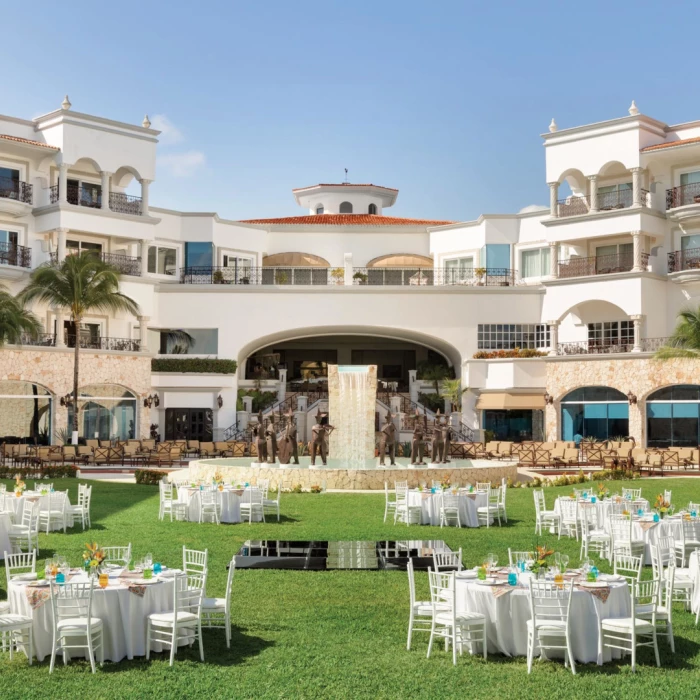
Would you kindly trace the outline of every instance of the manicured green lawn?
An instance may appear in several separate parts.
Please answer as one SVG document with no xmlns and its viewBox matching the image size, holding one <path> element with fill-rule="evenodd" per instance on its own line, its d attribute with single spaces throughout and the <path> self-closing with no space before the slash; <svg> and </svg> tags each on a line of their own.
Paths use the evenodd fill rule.
<svg viewBox="0 0 700 700">
<path fill-rule="evenodd" d="M 25 657 L 0 653 L 0 698 L 61 697 L 291 697 L 404 697 L 603 698 L 698 697 L 700 690 L 700 631 L 694 627 L 694 616 L 675 606 L 676 654 L 672 656 L 664 640 L 660 640 L 662 669 L 653 666 L 653 654 L 642 649 L 637 674 L 631 674 L 628 662 L 597 666 L 579 664 L 576 678 L 558 662 L 539 663 L 528 677 L 524 659 L 490 655 L 488 661 L 464 655 L 453 668 L 450 656 L 439 648 L 426 660 L 427 635 L 415 635 L 413 651 L 405 651 L 408 596 L 406 573 L 394 572 L 239 571 L 234 582 L 232 649 L 227 651 L 222 630 L 204 631 L 205 662 L 201 664 L 195 651 L 180 650 L 173 670 L 161 656 L 106 665 L 93 677 L 82 660 L 48 674 L 48 661 L 29 668 Z M 59 552 L 78 565 L 85 541 L 94 540 L 103 545 L 131 544 L 137 558 L 150 551 L 162 562 L 179 566 L 182 545 L 210 551 L 209 594 L 224 596 L 227 563 L 245 539 L 379 540 L 404 538 L 443 539 L 453 548 L 463 547 L 469 567 L 489 552 L 497 553 L 501 561 L 507 561 L 507 548 L 529 549 L 534 541 L 534 508 L 531 490 L 509 490 L 509 526 L 466 530 L 383 524 L 383 495 L 342 494 L 282 495 L 282 523 L 223 525 L 158 522 L 158 488 L 93 482 L 92 530 L 40 535 L 40 560 Z M 637 482 L 650 501 L 664 488 L 672 488 L 675 505 L 700 500 L 700 480 L 667 479 Z M 549 537 L 546 541 L 578 562 L 577 542 Z M 419 597 L 428 598 L 426 573 L 418 574 Z M 549 508 L 557 494 L 571 491 L 567 487 L 545 491 Z M 66 480 L 56 487 L 68 487 L 74 502 L 78 482 Z"/>
</svg>

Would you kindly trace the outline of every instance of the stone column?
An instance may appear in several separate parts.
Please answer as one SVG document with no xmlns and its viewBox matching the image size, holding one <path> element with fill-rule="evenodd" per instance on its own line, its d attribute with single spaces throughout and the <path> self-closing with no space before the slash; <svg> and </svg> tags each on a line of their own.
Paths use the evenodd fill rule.
<svg viewBox="0 0 700 700">
<path fill-rule="evenodd" d="M 297 408 L 298 412 L 305 414 L 308 409 L 308 396 L 297 396 Z"/>
<path fill-rule="evenodd" d="M 556 356 L 558 353 L 558 329 L 559 323 L 558 319 L 553 321 L 548 321 L 547 324 L 550 329 L 550 349 L 549 356 Z"/>
<path fill-rule="evenodd" d="M 353 258 L 352 253 L 344 253 L 344 286 L 353 286 Z"/>
<path fill-rule="evenodd" d="M 643 315 L 632 315 L 628 318 L 633 321 L 634 337 L 634 342 L 632 352 L 642 352 L 642 338 L 641 336 L 642 326 L 645 316 Z"/>
<path fill-rule="evenodd" d="M 237 430 L 241 431 L 246 429 L 248 425 L 250 418 L 250 413 L 245 410 L 241 411 L 237 411 L 236 416 L 236 422 Z M 252 397 L 247 397 L 251 398 L 252 401 Z"/>
<path fill-rule="evenodd" d="M 146 240 L 142 240 L 140 243 L 141 271 L 141 276 L 145 277 L 148 273 L 148 254 L 150 241 Z M 157 265 L 157 259 L 155 264 Z M 157 266 L 156 270 L 157 273 Z"/>
<path fill-rule="evenodd" d="M 558 214 L 558 208 L 557 204 L 558 198 L 558 192 L 559 182 L 554 182 L 550 183 L 547 183 L 550 189 L 550 215 L 555 218 Z"/>
<path fill-rule="evenodd" d="M 66 241 L 68 229 L 66 228 L 56 228 L 57 238 L 57 261 L 60 263 L 64 261 L 66 256 Z"/>
<path fill-rule="evenodd" d="M 593 213 L 598 212 L 598 192 L 597 183 L 598 175 L 588 176 L 589 183 L 590 205 L 590 212 Z"/>
<path fill-rule="evenodd" d="M 644 202 L 642 196 L 642 181 L 645 168 L 637 167 L 635 168 L 631 168 L 633 179 L 633 206 L 642 206 Z"/>
<path fill-rule="evenodd" d="M 152 180 L 144 179 L 139 180 L 141 187 L 142 209 L 141 216 L 149 216 L 149 185 Z"/>
<path fill-rule="evenodd" d="M 633 245 L 633 266 L 632 271 L 639 272 L 644 271 L 645 268 L 642 261 L 643 248 L 643 235 L 641 231 L 632 231 Z"/>
<path fill-rule="evenodd" d="M 67 203 L 67 184 L 68 170 L 69 166 L 65 163 L 61 163 L 59 167 L 58 198 L 59 204 L 63 204 Z"/>
<path fill-rule="evenodd" d="M 112 173 L 105 171 L 101 171 L 101 210 L 110 210 L 110 180 Z"/>
<path fill-rule="evenodd" d="M 253 408 L 252 410 L 253 397 L 251 396 L 244 396 L 243 395 L 242 400 L 244 411 L 251 415 Z"/>
<path fill-rule="evenodd" d="M 149 352 L 148 347 L 148 322 L 150 321 L 150 317 L 146 316 L 138 316 L 140 330 L 140 334 L 141 352 Z"/>
<path fill-rule="evenodd" d="M 284 401 L 286 397 L 287 375 L 288 369 L 284 368 L 279 370 L 279 382 L 277 398 L 278 402 Z"/>
<path fill-rule="evenodd" d="M 390 396 L 390 403 L 389 407 L 392 414 L 395 415 L 399 414 L 401 411 L 401 396 Z"/>
<path fill-rule="evenodd" d="M 559 250 L 559 242 L 549 242 L 550 252 L 550 276 L 555 279 L 558 278 Z"/>
<path fill-rule="evenodd" d="M 55 347 L 65 347 L 64 326 L 64 314 L 62 309 L 54 309 L 55 316 L 55 320 L 56 338 Z"/>
</svg>

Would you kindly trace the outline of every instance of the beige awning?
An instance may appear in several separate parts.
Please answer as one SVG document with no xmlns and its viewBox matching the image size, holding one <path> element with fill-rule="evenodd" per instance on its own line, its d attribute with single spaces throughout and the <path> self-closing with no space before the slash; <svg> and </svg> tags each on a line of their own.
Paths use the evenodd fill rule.
<svg viewBox="0 0 700 700">
<path fill-rule="evenodd" d="M 543 410 L 545 407 L 544 396 L 544 392 L 532 393 L 522 393 L 495 392 L 491 393 L 482 393 L 477 400 L 476 407 L 477 410 L 504 410 L 527 409 L 536 409 Z"/>
</svg>

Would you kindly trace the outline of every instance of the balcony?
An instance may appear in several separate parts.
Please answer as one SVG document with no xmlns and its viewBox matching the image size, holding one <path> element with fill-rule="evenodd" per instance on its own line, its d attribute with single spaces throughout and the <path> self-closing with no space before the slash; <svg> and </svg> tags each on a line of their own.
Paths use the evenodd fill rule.
<svg viewBox="0 0 700 700">
<path fill-rule="evenodd" d="M 569 278 L 582 277 L 618 273 L 631 271 L 634 266 L 633 254 L 617 254 L 589 257 L 574 257 L 558 262 L 558 278 Z M 643 252 L 641 262 L 643 269 L 648 265 L 649 254 Z"/>
<path fill-rule="evenodd" d="M 621 190 L 620 191 L 601 193 L 597 193 L 597 209 L 592 209 L 591 195 L 583 196 L 571 196 L 557 201 L 557 217 L 562 218 L 585 215 L 591 213 L 618 210 L 632 207 L 634 203 L 633 190 Z M 649 197 L 648 190 L 641 189 L 640 203 L 642 207 L 648 207 Z"/>
<path fill-rule="evenodd" d="M 102 195 L 95 187 L 67 184 L 67 202 L 72 205 L 86 207 L 94 209 L 102 209 Z M 114 212 L 136 216 L 142 216 L 142 198 L 128 194 L 112 192 L 109 196 L 109 209 Z M 50 203 L 55 205 L 59 200 L 59 186 L 55 185 L 49 188 Z"/>
<path fill-rule="evenodd" d="M 557 346 L 557 355 L 563 356 L 582 355 L 590 355 L 631 353 L 634 348 L 633 342 L 622 342 L 611 339 L 609 342 L 605 341 L 587 341 L 559 343 Z M 657 351 L 667 343 L 668 338 L 662 337 L 660 338 L 650 338 L 642 339 L 640 346 L 640 351 L 645 353 Z"/>
<path fill-rule="evenodd" d="M 20 342 L 16 345 L 26 346 L 55 347 L 56 343 L 56 334 L 52 333 L 39 333 L 36 337 L 32 337 L 26 334 L 23 335 Z"/>
<path fill-rule="evenodd" d="M 104 253 L 95 253 L 91 253 L 98 256 L 103 262 L 110 265 L 118 270 L 122 274 L 134 276 L 141 276 L 141 257 L 135 257 L 118 254 Z M 58 256 L 56 252 L 51 252 L 50 257 L 51 263 L 56 264 L 58 260 Z M 74 253 L 69 249 L 67 255 L 79 254 L 77 248 Z"/>
<path fill-rule="evenodd" d="M 26 268 L 31 268 L 31 249 L 27 247 L 17 245 L 12 243 L 0 242 L 0 265 L 8 265 Z"/>
<path fill-rule="evenodd" d="M 669 274 L 688 270 L 700 271 L 700 248 L 692 248 L 668 253 L 668 270 Z"/>
<path fill-rule="evenodd" d="M 128 194 L 112 192 L 109 198 L 109 209 L 114 212 L 136 216 L 142 216 L 142 198 Z"/>
<path fill-rule="evenodd" d="M 234 267 L 212 266 L 194 266 L 180 269 L 180 275 L 181 283 L 185 284 L 208 285 L 212 284 L 229 285 L 259 285 L 324 286 L 342 284 L 342 278 L 339 282 L 331 273 L 332 268 L 320 267 Z"/>
<path fill-rule="evenodd" d="M 700 183 L 690 183 L 692 184 L 683 185 L 666 190 L 666 209 L 668 210 L 683 206 L 695 204 L 700 204 Z"/>
<path fill-rule="evenodd" d="M 141 345 L 140 341 L 126 338 L 100 337 L 101 336 L 93 337 L 86 335 L 79 336 L 80 348 L 84 349 L 117 351 L 128 352 L 140 352 Z M 75 348 L 76 339 L 76 335 L 70 335 L 66 333 L 64 337 L 66 347 Z"/>
<path fill-rule="evenodd" d="M 371 268 L 362 267 L 353 269 L 353 284 L 367 286 L 499 286 L 514 286 L 516 282 L 516 271 L 508 268 L 471 268 L 459 269 L 445 268 L 441 269 L 427 268 Z"/>
<path fill-rule="evenodd" d="M 33 185 L 12 178 L 0 177 L 0 213 L 7 214 L 14 217 L 24 215 L 30 210 L 33 200 Z"/>
</svg>

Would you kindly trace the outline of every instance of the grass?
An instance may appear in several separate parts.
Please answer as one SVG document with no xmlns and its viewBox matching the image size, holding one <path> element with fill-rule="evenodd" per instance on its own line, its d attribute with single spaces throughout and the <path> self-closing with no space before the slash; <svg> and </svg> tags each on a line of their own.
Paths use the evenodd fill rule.
<svg viewBox="0 0 700 700">
<path fill-rule="evenodd" d="M 0 695 L 4 698 L 64 696 L 117 697 L 188 697 L 196 695 L 214 698 L 409 697 L 413 698 L 494 697 L 542 698 L 555 693 L 561 697 L 640 698 L 663 694 L 681 698 L 697 698 L 700 685 L 700 631 L 694 625 L 694 617 L 677 605 L 674 610 L 676 653 L 672 656 L 664 639 L 659 642 L 663 668 L 653 666 L 653 653 L 641 650 L 638 672 L 632 675 L 628 662 L 578 665 L 576 678 L 559 662 L 538 663 L 528 677 L 524 659 L 489 655 L 488 661 L 464 655 L 453 668 L 450 655 L 439 649 L 426 660 L 427 634 L 415 635 L 413 651 L 405 651 L 408 595 L 405 572 L 320 572 L 239 570 L 234 583 L 232 649 L 226 650 L 222 629 L 204 631 L 205 663 L 200 662 L 195 650 L 180 650 L 173 670 L 162 655 L 105 665 L 94 677 L 84 661 L 75 661 L 48 676 L 48 661 L 28 667 L 25 657 L 0 653 Z M 534 539 L 534 508 L 531 490 L 508 490 L 509 525 L 504 527 L 469 529 L 394 526 L 383 522 L 383 494 L 282 494 L 282 523 L 223 525 L 158 522 L 158 487 L 93 482 L 93 528 L 84 534 L 78 527 L 65 534 L 40 535 L 41 559 L 60 553 L 77 565 L 85 542 L 92 539 L 103 545 L 121 545 L 131 541 L 136 558 L 148 552 L 164 563 L 178 566 L 182 546 L 210 550 L 209 594 L 224 595 L 227 563 L 245 539 L 373 540 L 405 538 L 443 539 L 453 548 L 463 547 L 467 565 L 472 566 L 490 551 L 506 562 L 508 548 L 530 549 Z M 665 488 L 672 489 L 676 505 L 700 500 L 700 480 L 665 479 L 636 482 L 650 501 Z M 577 542 L 562 538 L 554 547 L 578 562 Z M 570 492 L 570 486 L 545 491 L 549 508 L 557 494 Z M 419 596 L 428 597 L 426 573 L 418 574 Z M 68 487 L 73 501 L 78 482 L 66 479 L 59 488 Z"/>
</svg>

